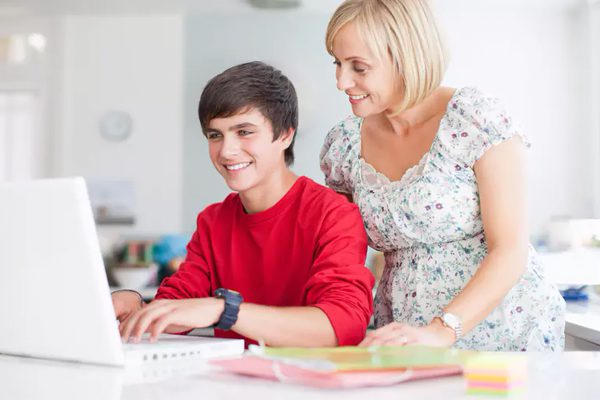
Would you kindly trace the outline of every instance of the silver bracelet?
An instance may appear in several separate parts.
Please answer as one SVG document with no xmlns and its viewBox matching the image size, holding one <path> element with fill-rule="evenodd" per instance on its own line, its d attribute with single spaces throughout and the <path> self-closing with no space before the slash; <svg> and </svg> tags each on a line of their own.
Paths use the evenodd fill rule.
<svg viewBox="0 0 600 400">
<path fill-rule="evenodd" d="M 142 308 L 145 303 L 141 294 L 138 292 L 134 290 L 130 289 L 119 289 L 112 292 L 111 291 L 111 296 L 115 293 L 122 292 L 127 291 L 125 292 L 130 292 L 134 293 L 139 297 L 140 301 L 140 305 Z"/>
</svg>

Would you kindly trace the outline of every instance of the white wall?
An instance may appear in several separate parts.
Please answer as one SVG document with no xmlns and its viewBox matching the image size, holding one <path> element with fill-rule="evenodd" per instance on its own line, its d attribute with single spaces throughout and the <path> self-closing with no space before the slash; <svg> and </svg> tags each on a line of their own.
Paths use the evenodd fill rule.
<svg viewBox="0 0 600 400">
<path fill-rule="evenodd" d="M 586 6 L 575 1 L 531 2 L 482 2 L 467 0 L 458 0 L 451 2 L 437 1 L 437 12 L 448 36 L 452 59 L 445 81 L 450 86 L 474 85 L 501 98 L 516 121 L 533 143 L 529 156 L 530 221 L 534 232 L 539 232 L 550 216 L 588 217 L 593 215 L 594 205 L 592 158 L 599 155 L 592 153 L 593 134 L 590 117 L 594 111 L 590 107 L 590 90 L 589 49 L 587 45 Z"/>
<path fill-rule="evenodd" d="M 299 126 L 295 146 L 296 160 L 293 169 L 299 174 L 305 175 L 322 182 L 318 156 L 326 131 L 349 112 L 344 97 L 336 91 L 334 81 L 334 64 L 324 48 L 323 42 L 328 14 L 278 12 L 262 13 L 255 12 L 251 15 L 204 15 L 189 17 L 186 21 L 186 77 L 184 151 L 184 205 L 183 226 L 190 231 L 195 228 L 195 215 L 208 204 L 222 200 L 229 191 L 209 160 L 206 140 L 201 132 L 197 115 L 197 105 L 203 86 L 211 77 L 229 67 L 242 62 L 261 60 L 279 67 L 294 83 L 299 97 Z"/>
<path fill-rule="evenodd" d="M 52 151 L 54 158 L 54 175 L 82 175 L 87 178 L 129 180 L 133 182 L 136 199 L 136 225 L 120 232 L 153 234 L 181 231 L 182 153 L 183 39 L 183 19 L 175 15 L 153 16 L 66 16 L 59 22 L 58 35 L 62 43 L 61 60 L 55 66 L 60 84 L 56 88 L 53 109 L 62 116 L 54 120 L 54 142 L 61 144 Z M 133 116 L 133 134 L 125 142 L 109 142 L 101 137 L 98 126 L 101 117 L 107 110 L 126 110 Z"/>
<path fill-rule="evenodd" d="M 594 189 L 595 197 L 595 216 L 600 216 L 600 2 L 597 1 L 590 3 L 587 25 L 589 39 L 587 48 L 590 55 L 590 69 L 589 73 L 590 81 L 589 87 L 592 93 L 590 104 L 591 133 L 594 140 L 590 149 L 593 155 L 591 167 L 593 171 L 592 180 L 590 187 Z"/>
<path fill-rule="evenodd" d="M 534 144 L 529 154 L 531 219 L 533 233 L 541 231 L 546 220 L 553 215 L 592 216 L 594 207 L 592 161 L 588 79 L 589 73 L 585 18 L 576 1 L 508 1 L 455 0 L 434 2 L 448 39 L 452 57 L 445 83 L 452 86 L 477 86 L 486 92 L 499 96 Z M 210 77 L 230 66 L 244 61 L 261 60 L 272 63 L 289 76 L 296 86 L 300 103 L 300 122 L 296 148 L 297 159 L 294 170 L 322 182 L 322 176 L 318 164 L 318 154 L 325 135 L 331 126 L 350 112 L 346 99 L 335 88 L 334 69 L 323 45 L 325 29 L 330 13 L 301 13 L 297 15 L 281 12 L 231 15 L 197 15 L 186 19 L 186 74 L 184 156 L 183 227 L 190 232 L 194 227 L 195 215 L 209 203 L 221 200 L 228 191 L 208 160 L 206 143 L 201 133 L 196 114 L 197 102 L 203 86 Z"/>
</svg>

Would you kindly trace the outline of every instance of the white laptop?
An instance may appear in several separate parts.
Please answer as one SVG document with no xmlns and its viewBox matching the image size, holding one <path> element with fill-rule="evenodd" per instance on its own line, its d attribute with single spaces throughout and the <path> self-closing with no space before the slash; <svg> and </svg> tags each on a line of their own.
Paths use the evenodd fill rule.
<svg viewBox="0 0 600 400">
<path fill-rule="evenodd" d="M 23 356 L 65 360 L 96 364 L 119 365 L 195 357 L 215 357 L 241 354 L 244 349 L 243 340 L 162 335 L 157 343 L 122 344 L 116 321 L 85 182 L 82 178 L 62 178 L 13 183 L 0 183 L 0 317 L 2 321 L 0 328 L 0 353 Z"/>
</svg>

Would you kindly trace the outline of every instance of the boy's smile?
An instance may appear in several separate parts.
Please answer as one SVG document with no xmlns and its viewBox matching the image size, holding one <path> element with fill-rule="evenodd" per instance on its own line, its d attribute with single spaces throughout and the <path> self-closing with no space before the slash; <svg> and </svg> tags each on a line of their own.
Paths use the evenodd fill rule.
<svg viewBox="0 0 600 400">
<path fill-rule="evenodd" d="M 246 163 L 241 163 L 230 165 L 225 164 L 226 169 L 230 171 L 237 171 L 243 169 L 247 167 L 252 163 L 250 162 L 244 162 Z"/>
</svg>

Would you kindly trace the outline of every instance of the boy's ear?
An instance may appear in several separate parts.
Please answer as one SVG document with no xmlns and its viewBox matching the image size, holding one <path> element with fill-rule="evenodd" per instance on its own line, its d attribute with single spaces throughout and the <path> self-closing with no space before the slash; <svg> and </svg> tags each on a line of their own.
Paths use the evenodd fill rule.
<svg viewBox="0 0 600 400">
<path fill-rule="evenodd" d="M 289 147 L 294 137 L 295 133 L 295 129 L 290 127 L 287 131 L 282 132 L 282 133 L 279 138 L 279 140 L 280 140 L 285 144 L 286 148 Z"/>
</svg>

